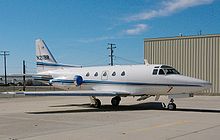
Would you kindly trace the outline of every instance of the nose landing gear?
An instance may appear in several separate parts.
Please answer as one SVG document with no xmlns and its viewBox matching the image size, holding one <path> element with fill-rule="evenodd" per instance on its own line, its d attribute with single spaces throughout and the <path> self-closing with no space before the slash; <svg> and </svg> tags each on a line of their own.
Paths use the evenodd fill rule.
<svg viewBox="0 0 220 140">
<path fill-rule="evenodd" d="M 169 110 L 175 110 L 176 108 L 176 104 L 174 103 L 174 99 L 171 98 L 171 99 L 167 107 Z"/>
</svg>

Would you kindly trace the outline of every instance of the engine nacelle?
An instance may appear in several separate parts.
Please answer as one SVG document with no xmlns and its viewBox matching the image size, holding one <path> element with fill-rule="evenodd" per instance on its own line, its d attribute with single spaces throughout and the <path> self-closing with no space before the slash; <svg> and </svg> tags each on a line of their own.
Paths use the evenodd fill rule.
<svg viewBox="0 0 220 140">
<path fill-rule="evenodd" d="M 74 83 L 76 86 L 80 86 L 83 82 L 83 78 L 81 76 L 77 75 L 75 75 L 74 78 Z"/>
</svg>

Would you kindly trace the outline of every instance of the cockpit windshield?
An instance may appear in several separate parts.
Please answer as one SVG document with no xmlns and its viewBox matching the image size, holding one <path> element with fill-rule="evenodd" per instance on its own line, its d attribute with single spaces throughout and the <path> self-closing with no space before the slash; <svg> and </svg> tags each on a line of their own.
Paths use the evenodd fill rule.
<svg viewBox="0 0 220 140">
<path fill-rule="evenodd" d="M 180 74 L 177 70 L 172 67 L 164 65 L 163 65 L 159 68 L 163 69 L 163 70 L 165 74 L 165 75 L 174 74 Z"/>
<path fill-rule="evenodd" d="M 162 67 L 156 66 L 154 67 L 152 75 L 153 74 L 154 75 L 158 75 L 156 74 L 161 75 L 165 75 L 176 74 L 180 74 L 177 70 L 170 66 L 164 65 L 160 66 Z"/>
</svg>

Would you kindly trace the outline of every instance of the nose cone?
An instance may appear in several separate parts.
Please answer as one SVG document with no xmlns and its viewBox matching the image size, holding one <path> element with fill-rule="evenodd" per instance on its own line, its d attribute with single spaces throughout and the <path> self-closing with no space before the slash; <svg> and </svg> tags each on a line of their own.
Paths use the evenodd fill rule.
<svg viewBox="0 0 220 140">
<path fill-rule="evenodd" d="M 212 84 L 210 82 L 203 80 L 194 78 L 181 75 L 177 75 L 179 76 L 175 75 L 175 77 L 173 74 L 170 78 L 175 81 L 176 84 L 180 84 L 193 87 L 197 87 L 197 89 L 203 90 L 208 89 L 212 87 Z"/>
<path fill-rule="evenodd" d="M 200 86 L 203 90 L 211 88 L 212 84 L 210 82 L 203 80 L 189 77 L 186 77 L 187 81 L 193 85 L 198 86 Z"/>
<path fill-rule="evenodd" d="M 201 83 L 197 83 L 200 84 L 201 87 L 204 87 L 204 89 L 210 89 L 212 87 L 212 83 L 208 82 L 210 81 L 201 80 Z"/>
</svg>

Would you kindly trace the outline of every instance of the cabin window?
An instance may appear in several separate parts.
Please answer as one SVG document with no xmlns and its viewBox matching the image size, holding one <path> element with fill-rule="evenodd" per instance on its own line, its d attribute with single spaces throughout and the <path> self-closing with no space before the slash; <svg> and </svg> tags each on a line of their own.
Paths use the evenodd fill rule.
<svg viewBox="0 0 220 140">
<path fill-rule="evenodd" d="M 87 78 L 90 74 L 88 71 L 86 74 Z"/>
<path fill-rule="evenodd" d="M 103 76 L 107 76 L 107 72 L 105 72 L 104 71 Z"/>
<path fill-rule="evenodd" d="M 125 76 L 125 72 L 124 70 L 121 74 L 121 76 Z"/>
<path fill-rule="evenodd" d="M 154 68 L 159 68 L 159 66 L 155 66 Z"/>
<path fill-rule="evenodd" d="M 165 75 L 164 71 L 161 69 L 159 71 L 159 75 Z"/>
<path fill-rule="evenodd" d="M 98 76 L 98 72 L 97 71 L 94 75 L 96 78 Z"/>
<path fill-rule="evenodd" d="M 116 72 L 114 72 L 113 71 L 112 76 L 116 76 Z"/>
<path fill-rule="evenodd" d="M 154 69 L 153 71 L 153 75 L 157 75 L 158 69 Z"/>
</svg>

